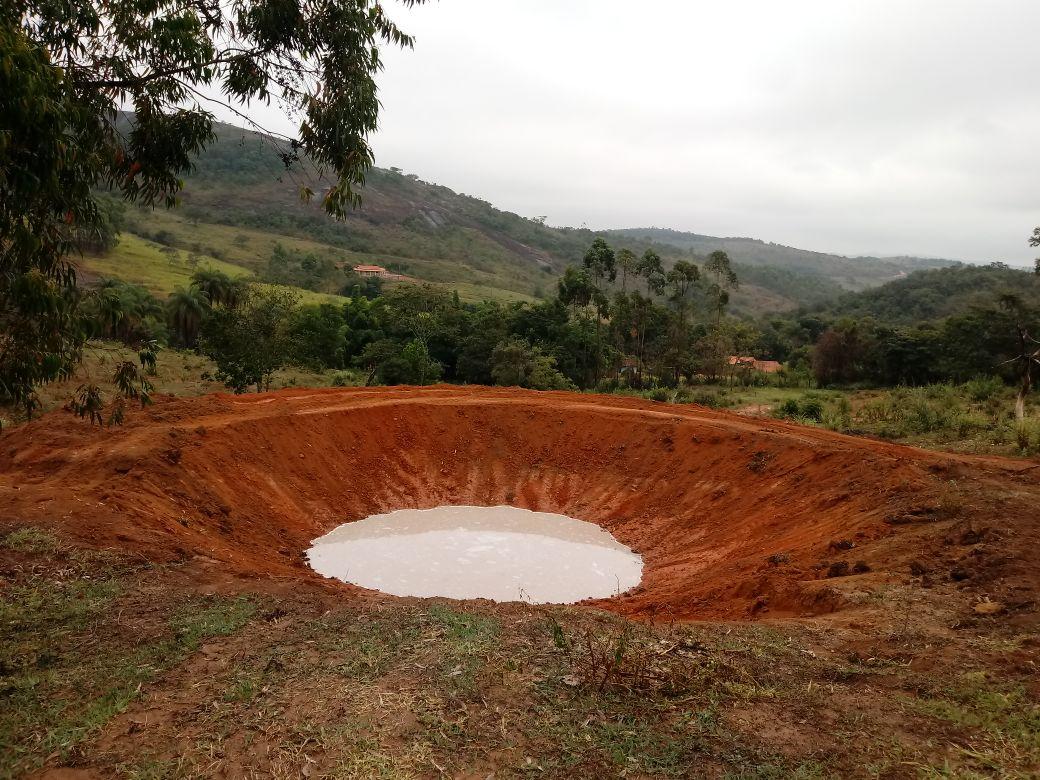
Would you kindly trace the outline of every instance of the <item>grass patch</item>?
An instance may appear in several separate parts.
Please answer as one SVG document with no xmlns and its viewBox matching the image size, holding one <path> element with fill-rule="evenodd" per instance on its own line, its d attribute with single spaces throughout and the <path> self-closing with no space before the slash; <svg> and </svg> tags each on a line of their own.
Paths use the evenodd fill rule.
<svg viewBox="0 0 1040 780">
<path fill-rule="evenodd" d="M 177 646 L 183 651 L 194 652 L 205 639 L 232 634 L 242 628 L 251 618 L 255 611 L 255 603 L 248 597 L 241 596 L 229 599 L 215 599 L 193 600 L 182 606 L 169 622 L 174 632 Z"/>
<path fill-rule="evenodd" d="M 80 384 L 97 383 L 106 399 L 112 399 L 116 392 L 113 376 L 116 364 L 126 360 L 137 361 L 137 352 L 114 342 L 90 341 L 86 346 L 83 359 L 69 379 L 43 385 L 38 388 L 42 413 L 63 408 Z M 184 397 L 192 397 L 215 392 L 227 392 L 227 387 L 212 378 L 216 370 L 212 361 L 202 355 L 186 350 L 167 348 L 158 352 L 155 376 L 149 376 L 156 395 L 167 394 Z M 289 367 L 274 373 L 272 389 L 299 387 L 356 386 L 363 384 L 366 376 L 362 371 L 354 369 L 319 372 L 301 368 Z M 25 421 L 22 410 L 9 407 L 0 407 L 0 427 L 6 427 L 7 423 Z M 6 413 L 7 422 L 3 418 Z"/>
<path fill-rule="evenodd" d="M 133 765 L 123 765 L 119 767 L 120 776 L 125 776 L 128 780 L 169 780 L 183 776 L 181 761 L 156 761 L 146 760 L 142 763 Z"/>
<path fill-rule="evenodd" d="M 162 299 L 179 287 L 187 287 L 195 270 L 211 269 L 220 271 L 234 278 L 247 278 L 253 275 L 249 269 L 204 254 L 196 264 L 189 261 L 190 252 L 170 248 L 130 233 L 122 233 L 117 245 L 109 254 L 100 256 L 88 255 L 81 260 L 82 267 L 93 275 L 118 279 L 143 286 L 150 292 Z"/>
<path fill-rule="evenodd" d="M 245 598 L 194 600 L 183 602 L 166 617 L 128 625 L 121 620 L 124 604 L 132 612 L 132 600 L 145 570 L 132 567 L 112 556 L 66 548 L 38 529 L 21 529 L 4 537 L 4 548 L 35 556 L 34 564 L 0 592 L 0 749 L 0 778 L 13 777 L 39 766 L 47 756 L 67 761 L 109 721 L 139 696 L 143 685 L 186 658 L 208 638 L 227 635 L 240 629 L 252 616 L 255 604 Z"/>
<path fill-rule="evenodd" d="M 39 554 L 56 550 L 58 546 L 58 541 L 51 533 L 35 527 L 27 527 L 10 532 L 3 540 L 3 546 L 15 551 L 23 553 L 34 553 Z"/>
<path fill-rule="evenodd" d="M 763 380 L 763 384 L 747 386 L 736 384 L 697 384 L 672 388 L 655 388 L 641 391 L 618 389 L 607 383 L 601 390 L 662 402 L 687 403 L 774 417 L 854 435 L 866 435 L 919 446 L 982 454 L 998 454 L 1031 457 L 1040 456 L 1040 411 L 1035 403 L 1029 405 L 1025 421 L 1015 421 L 1013 411 L 1015 390 L 995 378 L 982 377 L 959 385 L 944 383 L 915 387 L 865 390 L 815 389 L 779 386 L 776 379 Z"/>
<path fill-rule="evenodd" d="M 434 605 L 428 609 L 428 614 L 434 625 L 441 627 L 447 640 L 463 652 L 481 652 L 498 636 L 499 626 L 497 622 L 488 616 L 461 611 L 456 611 L 442 605 Z"/>
<path fill-rule="evenodd" d="M 305 591 L 271 605 L 256 622 L 254 602 L 246 598 L 178 597 L 162 586 L 135 601 L 133 575 L 121 576 L 118 590 L 83 590 L 84 613 L 54 609 L 39 641 L 64 631 L 45 666 L 26 657 L 26 671 L 39 679 L 31 696 L 4 688 L 4 735 L 22 753 L 6 765 L 8 776 L 28 771 L 48 755 L 141 778 L 230 774 L 298 777 L 306 766 L 314 777 L 455 776 L 466 772 L 507 777 L 655 777 L 810 778 L 925 773 L 949 760 L 948 775 L 1026 776 L 1035 756 L 1036 715 L 1025 688 L 972 675 L 907 704 L 904 718 L 889 719 L 891 700 L 907 690 L 930 690 L 906 664 L 859 662 L 845 654 L 817 656 L 806 643 L 824 638 L 796 627 L 752 625 L 647 625 L 586 610 L 516 605 L 404 603 L 330 605 L 324 597 L 309 603 Z M 142 686 L 213 638 L 247 632 L 226 647 L 216 644 L 208 654 L 224 659 L 221 674 L 172 674 L 154 696 L 169 716 L 130 732 L 109 731 L 113 746 L 100 758 L 84 750 L 91 737 L 138 696 Z M 150 615 L 155 623 L 128 632 L 111 615 Z M 31 720 L 11 729 L 10 712 Z M 859 690 L 871 706 L 849 705 Z M 13 625 L 21 635 L 33 624 L 24 620 Z M 28 675 L 7 672 L 4 681 Z"/>
<path fill-rule="evenodd" d="M 439 639 L 442 648 L 438 666 L 443 678 L 451 687 L 472 691 L 476 688 L 478 674 L 486 661 L 487 655 L 497 646 L 500 629 L 499 623 L 489 616 L 469 612 L 457 611 L 435 604 L 428 611 L 427 634 Z"/>
<path fill-rule="evenodd" d="M 108 255 L 84 257 L 80 264 L 88 271 L 98 277 L 113 278 L 140 285 L 162 300 L 178 288 L 190 286 L 192 274 L 199 270 L 218 270 L 233 278 L 254 279 L 254 272 L 248 268 L 207 255 L 201 255 L 160 244 L 130 233 L 123 233 L 117 246 Z M 316 292 L 292 286 L 291 291 L 298 296 L 301 304 L 322 303 L 343 303 L 348 299 L 338 295 Z M 265 287 L 280 288 L 284 286 L 264 284 Z M 190 262 L 190 257 L 195 257 L 198 262 Z"/>
<path fill-rule="evenodd" d="M 969 762 L 988 772 L 1019 767 L 1023 769 L 1022 777 L 1027 776 L 1027 767 L 1040 767 L 1040 704 L 1020 685 L 1009 686 L 996 681 L 986 672 L 971 672 L 960 676 L 955 682 L 921 698 L 905 700 L 911 711 L 945 722 L 955 730 L 965 732 L 958 749 Z"/>
<path fill-rule="evenodd" d="M 822 763 L 814 761 L 791 763 L 765 763 L 744 767 L 738 770 L 726 772 L 723 776 L 725 780 L 816 780 L 820 778 L 840 777 L 832 771 L 828 771 Z"/>
<path fill-rule="evenodd" d="M 170 245 L 178 249 L 186 260 L 191 252 L 233 265 L 248 272 L 262 273 L 277 244 L 291 252 L 326 257 L 341 265 L 374 264 L 399 270 L 405 274 L 450 290 L 458 290 L 461 299 L 466 302 L 532 300 L 540 288 L 553 289 L 555 277 L 525 264 L 518 264 L 515 257 L 477 231 L 457 227 L 439 234 L 446 240 L 433 247 L 424 240 L 425 236 L 397 226 L 374 226 L 368 222 L 334 226 L 345 228 L 357 239 L 364 231 L 377 230 L 381 235 L 378 251 L 363 251 L 333 242 L 321 241 L 316 230 L 286 225 L 264 229 L 248 224 L 217 224 L 187 217 L 188 209 L 147 211 L 133 210 L 128 213 L 128 228 L 137 234 L 153 237 L 153 246 Z"/>
<path fill-rule="evenodd" d="M 663 733 L 655 722 L 631 716 L 623 716 L 612 722 L 601 723 L 592 729 L 593 741 L 613 762 L 618 768 L 649 772 L 666 776 L 678 776 L 685 773 L 690 764 L 695 762 L 700 746 L 698 738 L 688 735 Z"/>
<path fill-rule="evenodd" d="M 258 677 L 252 674 L 244 673 L 238 673 L 224 696 L 224 700 L 228 702 L 233 702 L 246 703 L 251 701 L 257 696 L 261 689 L 262 683 Z"/>
<path fill-rule="evenodd" d="M 1013 389 L 991 380 L 977 379 L 962 385 L 938 384 L 920 387 L 849 393 L 844 414 L 838 414 L 833 405 L 825 411 L 823 420 L 828 427 L 853 433 L 864 433 L 887 439 L 923 446 L 986 454 L 1001 454 L 1034 457 L 1040 454 L 1040 420 L 1035 410 L 1020 424 L 1013 417 Z"/>
<path fill-rule="evenodd" d="M 393 614 L 377 612 L 361 616 L 349 611 L 327 614 L 307 624 L 302 633 L 321 651 L 326 668 L 338 675 L 360 682 L 370 682 L 385 675 L 415 652 L 421 633 L 418 615 L 401 610 Z"/>
</svg>

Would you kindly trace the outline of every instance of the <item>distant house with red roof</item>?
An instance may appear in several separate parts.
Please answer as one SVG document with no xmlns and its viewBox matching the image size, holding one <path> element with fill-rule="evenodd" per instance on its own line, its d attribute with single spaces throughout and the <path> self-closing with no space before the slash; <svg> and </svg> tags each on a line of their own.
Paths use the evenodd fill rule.
<svg viewBox="0 0 1040 780">
<path fill-rule="evenodd" d="M 353 267 L 353 271 L 360 276 L 366 277 L 389 278 L 395 275 L 383 267 L 375 265 L 357 265 Z"/>
<path fill-rule="evenodd" d="M 356 274 L 362 277 L 375 278 L 391 281 L 414 281 L 412 277 L 407 276 L 393 272 L 383 267 L 375 265 L 363 265 L 355 265 L 352 270 Z"/>
<path fill-rule="evenodd" d="M 743 368 L 770 374 L 777 373 L 782 370 L 782 365 L 778 361 L 770 360 L 759 360 L 750 356 L 729 356 L 728 361 L 729 365 L 738 368 Z"/>
</svg>

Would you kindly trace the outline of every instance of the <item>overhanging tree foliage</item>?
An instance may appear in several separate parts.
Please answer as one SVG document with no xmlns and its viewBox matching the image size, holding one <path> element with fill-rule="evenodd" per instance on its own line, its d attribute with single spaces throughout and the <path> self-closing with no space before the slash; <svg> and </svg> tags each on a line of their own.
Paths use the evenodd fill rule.
<svg viewBox="0 0 1040 780">
<path fill-rule="evenodd" d="M 1034 230 L 1032 235 L 1029 240 L 1030 245 L 1034 247 L 1040 247 L 1040 227 L 1034 228 Z M 1035 259 L 1035 272 L 1040 276 L 1040 258 Z"/>
<path fill-rule="evenodd" d="M 373 156 L 366 137 L 376 126 L 379 106 L 375 78 L 381 67 L 379 44 L 411 46 L 411 38 L 399 30 L 376 0 L 14 0 L 0 4 L 0 395 L 32 411 L 36 404 L 34 386 L 68 374 L 78 359 L 85 335 L 78 312 L 75 268 L 69 259 L 78 242 L 104 239 L 105 217 L 95 194 L 99 188 L 114 190 L 126 200 L 171 207 L 194 157 L 212 138 L 211 101 L 231 105 L 274 100 L 300 122 L 298 138 L 273 138 L 287 166 L 301 161 L 332 177 L 320 198 L 324 209 L 337 217 L 356 204 Z M 301 197 L 312 197 L 311 189 L 301 186 Z M 399 0 L 408 7 L 424 0 Z"/>
</svg>

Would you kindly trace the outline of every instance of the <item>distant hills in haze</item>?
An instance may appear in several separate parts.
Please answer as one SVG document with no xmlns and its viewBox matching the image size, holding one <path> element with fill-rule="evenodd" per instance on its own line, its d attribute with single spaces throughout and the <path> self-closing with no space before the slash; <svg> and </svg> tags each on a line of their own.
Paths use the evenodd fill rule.
<svg viewBox="0 0 1040 780">
<path fill-rule="evenodd" d="M 196 253 L 254 273 L 265 266 L 275 245 L 328 258 L 342 265 L 361 263 L 382 265 L 417 279 L 458 288 L 464 298 L 528 299 L 552 295 L 558 276 L 568 264 L 579 263 L 586 248 L 597 235 L 638 252 L 653 246 L 669 265 L 677 259 L 703 256 L 718 248 L 728 252 L 743 283 L 733 302 L 736 311 L 751 314 L 785 310 L 835 299 L 844 292 L 869 289 L 919 270 L 953 265 L 948 261 L 921 258 L 851 258 L 793 248 L 749 238 L 720 238 L 657 228 L 593 231 L 581 228 L 558 228 L 496 208 L 485 200 L 460 193 L 395 169 L 373 168 L 363 191 L 364 206 L 340 223 L 325 215 L 317 203 L 303 203 L 298 195 L 303 184 L 320 193 L 323 183 L 307 173 L 305 164 L 287 172 L 276 148 L 261 135 L 222 123 L 216 127 L 218 139 L 199 158 L 195 172 L 187 177 L 181 207 L 171 212 L 134 210 L 129 216 L 127 229 L 133 238 Z"/>
<path fill-rule="evenodd" d="M 740 237 L 721 238 L 662 228 L 633 228 L 607 231 L 610 235 L 626 240 L 637 240 L 685 249 L 702 256 L 719 249 L 726 251 L 732 260 L 744 265 L 782 268 L 802 275 L 824 277 L 848 290 L 860 290 L 900 278 L 914 271 L 953 266 L 957 261 L 906 256 L 896 257 L 850 257 L 795 248 L 752 238 Z"/>
<path fill-rule="evenodd" d="M 986 309 L 998 304 L 1003 295 L 1016 296 L 1027 304 L 1040 299 L 1040 276 L 1028 270 L 995 263 L 986 266 L 962 265 L 924 270 L 879 287 L 848 293 L 819 307 L 819 311 L 835 317 L 871 318 L 890 325 L 904 325 L 939 320 L 977 308 Z"/>
</svg>

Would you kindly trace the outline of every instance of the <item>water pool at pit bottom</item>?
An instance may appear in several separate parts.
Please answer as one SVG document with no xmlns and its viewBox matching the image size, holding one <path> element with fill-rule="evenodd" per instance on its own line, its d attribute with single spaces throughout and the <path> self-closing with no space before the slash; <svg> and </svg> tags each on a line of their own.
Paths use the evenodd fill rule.
<svg viewBox="0 0 1040 780">
<path fill-rule="evenodd" d="M 621 594 L 640 583 L 643 559 L 599 526 L 562 515 L 510 507 L 444 506 L 430 509 L 404 509 L 345 524 L 314 540 L 306 555 L 312 568 L 321 575 L 397 596 L 436 597 L 563 604 Z"/>
</svg>

